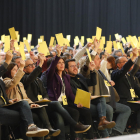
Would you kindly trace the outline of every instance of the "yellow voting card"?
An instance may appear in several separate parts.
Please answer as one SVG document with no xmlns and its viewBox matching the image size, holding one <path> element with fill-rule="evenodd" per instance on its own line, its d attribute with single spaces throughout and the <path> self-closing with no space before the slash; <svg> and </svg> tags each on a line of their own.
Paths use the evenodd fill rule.
<svg viewBox="0 0 140 140">
<path fill-rule="evenodd" d="M 87 38 L 87 42 L 92 43 L 93 43 L 93 40 L 91 38 Z"/>
<path fill-rule="evenodd" d="M 24 40 L 24 42 L 28 51 L 28 54 L 31 50 L 30 46 L 27 40 Z"/>
<path fill-rule="evenodd" d="M 38 39 L 38 44 L 42 42 L 42 39 Z"/>
<path fill-rule="evenodd" d="M 90 108 L 90 101 L 91 93 L 85 91 L 77 88 L 77 90 L 74 103 L 76 104 L 80 104 L 79 103 L 83 105 L 83 107 Z"/>
<path fill-rule="evenodd" d="M 64 38 L 64 44 L 68 46 L 70 46 L 69 41 L 67 38 Z"/>
<path fill-rule="evenodd" d="M 34 49 L 34 46 L 31 46 L 31 49 Z"/>
<path fill-rule="evenodd" d="M 84 36 L 81 36 L 81 42 L 85 43 L 84 42 Z"/>
<path fill-rule="evenodd" d="M 19 49 L 20 52 L 22 57 L 22 60 L 25 60 L 26 59 L 24 49 L 24 42 L 20 42 Z"/>
<path fill-rule="evenodd" d="M 112 52 L 112 41 L 107 41 L 107 45 L 105 49 L 107 52 L 107 53 L 111 54 Z"/>
<path fill-rule="evenodd" d="M 109 35 L 109 41 L 111 41 L 111 35 Z"/>
<path fill-rule="evenodd" d="M 2 35 L 1 37 L 1 41 L 4 42 L 5 42 L 4 39 L 5 39 L 5 35 Z"/>
<path fill-rule="evenodd" d="M 131 40 L 130 37 L 126 37 L 126 39 L 128 43 L 132 41 Z"/>
<path fill-rule="evenodd" d="M 74 44 L 77 46 L 79 42 L 78 41 L 77 39 L 74 39 Z"/>
<path fill-rule="evenodd" d="M 115 35 L 116 40 L 120 40 L 119 35 L 117 32 Z"/>
<path fill-rule="evenodd" d="M 69 43 L 71 39 L 71 35 L 67 35 L 66 37 L 69 41 Z"/>
<path fill-rule="evenodd" d="M 24 41 L 25 39 L 26 41 L 26 37 L 23 37 L 23 43 Z"/>
<path fill-rule="evenodd" d="M 113 41 L 113 45 L 115 50 L 119 50 L 118 49 L 116 41 Z"/>
<path fill-rule="evenodd" d="M 64 38 L 62 33 L 58 33 L 60 34 L 55 34 L 57 41 L 60 46 L 63 46 L 64 44 Z"/>
<path fill-rule="evenodd" d="M 63 105 L 68 105 L 67 100 L 67 99 L 66 95 L 63 95 L 62 97 Z"/>
<path fill-rule="evenodd" d="M 17 42 L 21 41 L 20 40 L 20 35 L 18 33 L 17 38 Z"/>
<path fill-rule="evenodd" d="M 14 27 L 10 28 L 9 29 L 10 35 L 12 40 L 16 40 L 17 38 L 16 34 L 15 29 Z"/>
<path fill-rule="evenodd" d="M 121 48 L 123 55 L 124 53 L 124 47 L 123 49 L 122 43 L 120 43 Z"/>
<path fill-rule="evenodd" d="M 104 46 L 102 38 L 100 41 L 100 45 L 99 47 L 102 51 L 104 48 Z"/>
<path fill-rule="evenodd" d="M 102 39 L 104 45 L 105 43 L 105 36 L 102 36 Z"/>
<path fill-rule="evenodd" d="M 96 29 L 96 39 L 99 40 L 100 40 L 102 32 L 102 29 L 98 27 Z"/>
<path fill-rule="evenodd" d="M 53 46 L 54 40 L 55 37 L 51 37 L 50 39 L 50 43 L 49 46 Z"/>
<path fill-rule="evenodd" d="M 41 38 L 39 39 L 43 39 L 41 40 L 44 41 L 44 36 L 43 35 L 39 37 Z"/>
<path fill-rule="evenodd" d="M 38 52 L 44 54 L 46 56 L 50 55 L 50 53 L 47 46 L 46 41 L 42 41 L 44 42 L 39 43 Z"/>
<path fill-rule="evenodd" d="M 117 45 L 118 49 L 122 49 L 121 48 L 120 42 L 117 42 Z"/>
<path fill-rule="evenodd" d="M 17 42 L 15 40 L 14 44 L 15 50 L 18 51 L 19 51 L 19 47 Z"/>
<path fill-rule="evenodd" d="M 88 49 L 86 47 L 86 49 L 89 59 L 90 63 L 92 61 L 91 56 Z"/>
<path fill-rule="evenodd" d="M 28 34 L 27 40 L 30 41 L 32 41 L 32 34 Z"/>
<path fill-rule="evenodd" d="M 124 44 L 126 44 L 126 41 L 124 37 L 121 39 Z"/>
<path fill-rule="evenodd" d="M 6 51 L 10 50 L 10 36 L 5 36 L 4 41 L 5 41 L 4 52 L 8 52 Z"/>
</svg>

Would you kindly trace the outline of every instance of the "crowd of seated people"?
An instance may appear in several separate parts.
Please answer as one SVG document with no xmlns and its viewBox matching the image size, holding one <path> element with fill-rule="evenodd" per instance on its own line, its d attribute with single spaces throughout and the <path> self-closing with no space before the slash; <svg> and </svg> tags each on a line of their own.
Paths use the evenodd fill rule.
<svg viewBox="0 0 140 140">
<path fill-rule="evenodd" d="M 25 60 L 22 60 L 22 56 L 20 52 L 16 51 L 13 45 L 13 41 L 11 41 L 11 51 L 3 52 L 3 43 L 1 44 L 0 61 L 1 66 L 0 67 L 0 114 L 1 140 L 9 140 L 13 136 L 8 132 L 13 131 L 15 136 L 19 133 L 19 137 L 25 140 L 43 140 L 47 139 L 58 140 L 67 140 L 66 133 L 66 126 L 69 126 L 69 140 L 92 140 L 96 137 L 94 132 L 97 130 L 101 138 L 106 138 L 123 135 L 132 111 L 136 113 L 136 119 L 137 132 L 140 133 L 140 105 L 132 101 L 139 100 L 140 94 L 139 74 L 140 58 L 140 49 L 132 48 L 130 43 L 127 43 L 124 48 L 124 53 L 120 50 L 113 50 L 111 54 L 105 51 L 100 49 L 100 42 L 95 38 L 93 43 L 87 43 L 83 48 L 79 42 L 79 48 L 71 47 L 56 45 L 55 47 L 49 46 L 50 55 L 46 56 L 42 53 L 38 53 L 36 47 L 29 52 Z M 81 103 L 75 104 L 75 100 L 77 89 L 80 89 L 86 92 L 91 92 L 90 108 L 86 108 Z M 87 48 L 90 51 L 91 61 L 86 52 Z M 98 125 L 93 124 L 95 119 L 96 119 Z M 40 104 L 39 100 L 46 101 Z M 11 129 L 9 131 L 9 125 Z"/>
</svg>

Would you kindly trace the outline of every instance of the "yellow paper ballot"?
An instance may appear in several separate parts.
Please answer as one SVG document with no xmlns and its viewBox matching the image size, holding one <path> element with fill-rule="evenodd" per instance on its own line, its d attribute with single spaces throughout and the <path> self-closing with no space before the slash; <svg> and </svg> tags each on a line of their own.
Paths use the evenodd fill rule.
<svg viewBox="0 0 140 140">
<path fill-rule="evenodd" d="M 44 41 L 44 36 L 43 35 L 39 37 L 41 38 L 39 39 L 43 39 L 41 40 Z"/>
<path fill-rule="evenodd" d="M 71 35 L 67 35 L 66 37 L 69 41 L 69 43 L 71 39 Z"/>
<path fill-rule="evenodd" d="M 68 39 L 64 38 L 64 42 L 66 42 L 64 44 L 68 46 L 70 46 L 69 41 Z"/>
<path fill-rule="evenodd" d="M 91 93 L 85 91 L 77 88 L 77 90 L 74 103 L 76 104 L 80 104 L 79 103 L 83 105 L 83 107 L 90 108 L 90 101 Z"/>
<path fill-rule="evenodd" d="M 8 52 L 6 51 L 10 50 L 10 36 L 5 36 L 4 41 L 5 41 L 4 52 Z"/>
<path fill-rule="evenodd" d="M 87 38 L 87 42 L 92 43 L 93 43 L 93 40 L 91 38 Z"/>
<path fill-rule="evenodd" d="M 26 37 L 23 37 L 23 43 L 24 41 L 25 39 L 26 41 Z"/>
<path fill-rule="evenodd" d="M 102 39 L 104 45 L 105 43 L 105 36 L 102 36 Z"/>
<path fill-rule="evenodd" d="M 19 33 L 19 31 L 15 31 L 16 35 L 17 37 Z"/>
<path fill-rule="evenodd" d="M 19 51 L 19 47 L 17 42 L 15 40 L 14 44 L 15 50 L 18 51 Z"/>
<path fill-rule="evenodd" d="M 63 105 L 68 105 L 66 95 L 65 95 L 63 96 L 62 97 Z"/>
<path fill-rule="evenodd" d="M 63 46 L 64 44 L 64 38 L 62 33 L 58 33 L 60 34 L 55 34 L 57 41 L 60 46 Z"/>
<path fill-rule="evenodd" d="M 96 36 L 92 36 L 92 37 L 93 43 Z"/>
<path fill-rule="evenodd" d="M 51 37 L 50 39 L 50 43 L 49 46 L 53 46 L 54 40 L 55 37 Z"/>
<path fill-rule="evenodd" d="M 75 36 L 76 42 L 78 42 L 79 44 L 80 41 L 78 36 Z"/>
<path fill-rule="evenodd" d="M 111 41 L 111 35 L 109 35 L 109 41 Z"/>
<path fill-rule="evenodd" d="M 138 38 L 138 39 L 140 43 L 140 35 Z"/>
<path fill-rule="evenodd" d="M 118 49 L 121 49 L 120 42 L 117 42 L 117 45 Z"/>
<path fill-rule="evenodd" d="M 124 44 L 126 44 L 126 41 L 124 37 L 121 39 Z"/>
<path fill-rule="evenodd" d="M 125 53 L 124 50 L 123 45 L 122 47 L 122 43 L 120 43 L 121 48 L 123 55 Z"/>
<path fill-rule="evenodd" d="M 118 49 L 116 41 L 113 41 L 113 45 L 115 50 L 119 50 Z"/>
<path fill-rule="evenodd" d="M 85 43 L 84 42 L 84 36 L 81 36 L 81 42 Z"/>
<path fill-rule="evenodd" d="M 131 42 L 130 38 L 128 37 L 126 37 L 126 39 L 128 43 Z"/>
<path fill-rule="evenodd" d="M 21 41 L 20 40 L 20 35 L 18 33 L 17 38 L 17 42 Z"/>
<path fill-rule="evenodd" d="M 24 42 L 20 42 L 19 49 L 20 52 L 22 57 L 22 60 L 25 60 L 26 59 L 24 49 Z"/>
<path fill-rule="evenodd" d="M 54 42 L 53 46 L 56 46 L 56 40 L 54 40 Z"/>
<path fill-rule="evenodd" d="M 120 40 L 119 35 L 118 33 L 116 34 L 115 35 L 116 40 Z"/>
<path fill-rule="evenodd" d="M 31 50 L 30 46 L 27 40 L 24 40 L 24 42 L 28 51 L 28 54 Z"/>
<path fill-rule="evenodd" d="M 78 41 L 77 39 L 74 39 L 74 44 L 77 46 L 79 42 Z"/>
<path fill-rule="evenodd" d="M 45 56 L 50 55 L 50 53 L 47 46 L 46 41 L 42 41 L 44 42 L 39 43 L 38 52 L 44 54 Z"/>
<path fill-rule="evenodd" d="M 96 29 L 96 39 L 99 40 L 100 40 L 102 32 L 102 29 L 98 27 Z"/>
<path fill-rule="evenodd" d="M 39 100 L 43 99 L 42 95 L 38 95 L 38 100 L 41 101 Z"/>
<path fill-rule="evenodd" d="M 30 41 L 32 41 L 32 34 L 28 34 L 27 40 Z"/>
<path fill-rule="evenodd" d="M 86 49 L 89 59 L 90 63 L 92 61 L 91 56 L 88 49 L 86 47 Z"/>
<path fill-rule="evenodd" d="M 38 44 L 42 42 L 42 39 L 38 39 Z"/>
<path fill-rule="evenodd" d="M 5 37 L 5 34 L 1 36 L 1 41 L 4 42 L 6 41 L 4 41 Z"/>
<path fill-rule="evenodd" d="M 99 48 L 103 50 L 104 48 L 103 40 L 101 38 L 100 43 L 100 44 Z"/>
<path fill-rule="evenodd" d="M 34 46 L 31 46 L 31 49 L 34 49 Z"/>
<path fill-rule="evenodd" d="M 16 34 L 15 29 L 14 27 L 10 28 L 9 29 L 10 35 L 12 40 L 16 40 L 17 38 Z"/>
<path fill-rule="evenodd" d="M 107 45 L 105 49 L 107 52 L 107 53 L 111 54 L 112 52 L 112 41 L 107 41 Z"/>
</svg>

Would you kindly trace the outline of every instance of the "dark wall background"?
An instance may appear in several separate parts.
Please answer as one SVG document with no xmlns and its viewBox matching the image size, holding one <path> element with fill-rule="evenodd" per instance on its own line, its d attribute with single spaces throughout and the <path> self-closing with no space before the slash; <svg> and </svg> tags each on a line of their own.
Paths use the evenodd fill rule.
<svg viewBox="0 0 140 140">
<path fill-rule="evenodd" d="M 140 0 L 0 0 L 0 35 L 4 34 L 8 35 L 9 33 L 8 28 L 13 27 L 13 25 L 18 32 L 19 30 L 20 38 L 26 37 L 28 33 L 33 34 L 32 42 L 33 46 L 37 44 L 37 39 L 41 36 L 39 35 L 44 35 L 48 45 L 51 37 L 58 33 L 62 32 L 64 36 L 71 34 L 72 38 L 71 45 L 73 45 L 73 38 L 78 35 L 79 37 L 83 35 L 87 38 L 92 36 L 96 34 L 96 27 L 98 26 L 102 28 L 102 35 L 106 37 L 108 41 L 110 34 L 113 41 L 114 39 L 114 33 L 118 33 L 125 37 L 128 35 L 133 35 L 140 36 Z"/>
</svg>

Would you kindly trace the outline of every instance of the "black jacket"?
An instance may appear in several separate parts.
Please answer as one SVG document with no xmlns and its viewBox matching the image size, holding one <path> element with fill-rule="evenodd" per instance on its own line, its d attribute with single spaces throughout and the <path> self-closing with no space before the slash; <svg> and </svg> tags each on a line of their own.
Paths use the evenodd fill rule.
<svg viewBox="0 0 140 140">
<path fill-rule="evenodd" d="M 136 83 L 134 80 L 133 74 L 130 72 L 128 72 L 131 67 L 133 64 L 133 63 L 130 58 L 126 64 L 125 64 L 121 70 L 117 69 L 113 71 L 111 75 L 111 79 L 115 82 L 115 87 L 120 97 L 120 102 L 126 104 L 128 103 L 126 102 L 132 100 L 131 93 L 130 94 L 130 89 L 132 87 L 134 90 L 137 96 L 138 95 L 140 98 L 140 88 Z M 130 81 L 131 87 L 130 86 L 128 82 L 128 80 Z M 126 75 L 127 74 L 128 79 L 127 81 Z"/>
<path fill-rule="evenodd" d="M 34 101 L 38 101 L 38 96 L 39 94 L 42 95 L 43 98 L 47 98 L 49 99 L 47 92 L 43 85 L 42 81 L 38 78 L 38 75 L 41 73 L 42 69 L 42 68 L 38 66 L 38 67 L 35 68 L 32 73 L 28 74 L 26 73 L 21 80 L 21 81 L 23 84 L 26 91 L 28 97 L 34 102 Z"/>
</svg>

